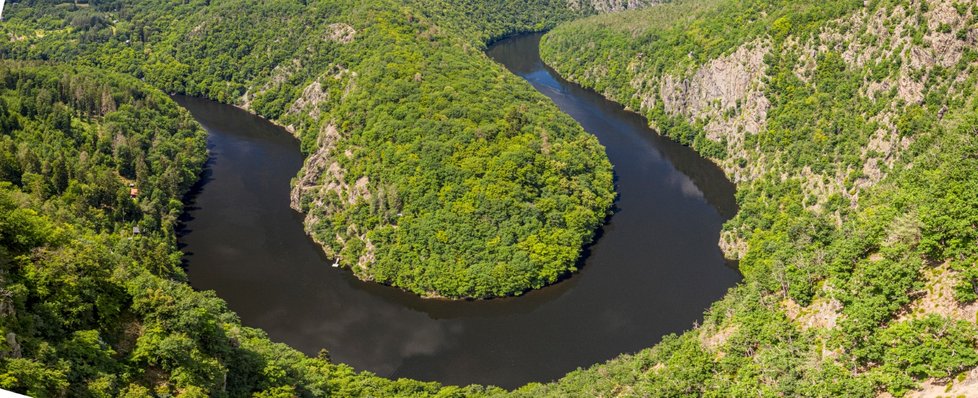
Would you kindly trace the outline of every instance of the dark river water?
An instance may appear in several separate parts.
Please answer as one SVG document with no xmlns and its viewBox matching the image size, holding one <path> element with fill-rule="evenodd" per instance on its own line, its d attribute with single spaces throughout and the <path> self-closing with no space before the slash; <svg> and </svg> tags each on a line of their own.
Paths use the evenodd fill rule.
<svg viewBox="0 0 978 398">
<path fill-rule="evenodd" d="M 453 384 L 491 384 L 511 388 L 533 381 L 551 381 L 572 370 L 651 346 L 666 334 L 689 329 L 706 308 L 741 278 L 723 259 L 717 244 L 721 223 L 735 212 L 734 188 L 717 167 L 685 147 L 662 138 L 646 127 L 646 120 L 595 94 L 563 80 L 541 62 L 538 55 L 539 35 L 526 35 L 496 43 L 487 54 L 532 84 L 601 141 L 615 167 L 619 197 L 616 212 L 586 255 L 582 271 L 561 283 L 514 298 L 456 302 L 422 299 L 394 288 L 358 281 L 347 271 L 330 267 L 331 262 L 303 232 L 300 215 L 289 208 L 290 181 L 303 163 L 297 141 L 282 129 L 239 109 L 206 100 L 184 97 L 175 98 L 208 130 L 211 156 L 202 180 L 189 199 L 180 236 L 191 284 L 199 290 L 215 290 L 248 326 L 263 328 L 272 338 L 312 355 L 326 347 L 334 360 L 387 377 L 407 377 Z"/>
</svg>

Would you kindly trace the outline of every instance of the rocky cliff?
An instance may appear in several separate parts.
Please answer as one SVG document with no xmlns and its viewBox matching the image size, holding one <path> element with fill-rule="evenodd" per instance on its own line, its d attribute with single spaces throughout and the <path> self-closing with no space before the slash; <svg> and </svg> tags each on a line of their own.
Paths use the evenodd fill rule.
<svg viewBox="0 0 978 398">
<path fill-rule="evenodd" d="M 677 69 L 663 71 L 660 62 L 636 45 L 616 55 L 624 70 L 611 72 L 596 48 L 601 45 L 594 41 L 578 43 L 583 52 L 574 58 L 581 67 L 573 67 L 567 60 L 550 58 L 555 68 L 585 85 L 602 87 L 609 98 L 630 105 L 649 116 L 654 127 L 665 118 L 655 113 L 661 110 L 665 117 L 678 117 L 697 127 L 705 139 L 724 145 L 724 156 L 714 158 L 734 182 L 745 188 L 763 175 L 776 174 L 783 180 L 796 179 L 801 182 L 804 194 L 813 198 L 804 205 L 815 211 L 824 211 L 829 199 L 839 195 L 851 206 L 857 206 L 860 192 L 881 180 L 913 139 L 898 128 L 901 118 L 916 111 L 928 96 L 940 95 L 943 102 L 959 101 L 969 93 L 968 74 L 975 66 L 974 59 L 962 59 L 975 48 L 976 36 L 972 6 L 950 0 L 940 0 L 874 8 L 864 7 L 844 17 L 826 21 L 806 36 L 791 36 L 775 47 L 770 36 L 745 37 L 744 42 L 726 49 L 722 55 L 703 62 L 687 64 Z M 862 71 L 865 76 L 847 89 L 863 100 L 883 104 L 861 115 L 872 127 L 856 139 L 860 152 L 851 160 L 819 170 L 787 163 L 784 159 L 793 155 L 777 148 L 769 150 L 754 138 L 769 132 L 768 113 L 771 108 L 768 61 L 777 57 L 790 58 L 792 71 L 801 89 L 818 91 L 814 76 L 819 59 L 840 56 L 846 69 Z M 748 231 L 727 227 L 719 243 L 730 258 L 740 258 L 745 254 Z M 613 29 L 611 17 L 600 21 L 622 38 L 642 36 L 642 27 Z"/>
<path fill-rule="evenodd" d="M 615 12 L 642 8 L 651 5 L 665 3 L 670 0 L 567 0 L 568 6 L 574 10 L 586 10 L 590 9 L 600 13 Z"/>
</svg>

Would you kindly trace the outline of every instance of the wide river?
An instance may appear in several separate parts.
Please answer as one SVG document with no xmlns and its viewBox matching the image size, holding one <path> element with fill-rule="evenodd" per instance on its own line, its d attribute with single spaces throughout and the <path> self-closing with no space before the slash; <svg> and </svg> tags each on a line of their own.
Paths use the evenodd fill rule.
<svg viewBox="0 0 978 398">
<path fill-rule="evenodd" d="M 297 141 L 281 128 L 241 110 L 207 100 L 176 97 L 209 132 L 210 159 L 203 177 L 190 197 L 179 236 L 192 285 L 199 290 L 214 290 L 247 325 L 264 329 L 270 337 L 312 355 L 326 347 L 334 360 L 387 377 L 407 377 L 453 384 L 490 384 L 511 388 L 530 382 L 554 380 L 567 372 L 654 345 L 662 336 L 691 328 L 706 308 L 741 278 L 734 268 L 725 262 L 717 245 L 721 223 L 735 212 L 734 187 L 714 165 L 687 148 L 655 135 L 643 118 L 563 79 L 542 63 L 538 55 L 539 34 L 506 39 L 492 46 L 487 55 L 528 81 L 600 140 L 615 168 L 618 197 L 615 213 L 586 254 L 581 272 L 560 283 L 519 297 L 484 301 L 426 300 L 400 290 L 355 279 L 349 271 L 330 267 L 331 262 L 302 231 L 302 216 L 289 207 L 290 180 L 303 164 Z"/>
</svg>

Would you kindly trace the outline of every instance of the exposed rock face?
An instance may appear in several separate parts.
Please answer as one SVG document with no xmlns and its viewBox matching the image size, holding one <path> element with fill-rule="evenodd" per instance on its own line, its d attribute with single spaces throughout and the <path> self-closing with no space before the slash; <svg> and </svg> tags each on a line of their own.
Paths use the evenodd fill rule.
<svg viewBox="0 0 978 398">
<path fill-rule="evenodd" d="M 642 107 L 647 110 L 660 105 L 669 115 L 681 116 L 692 122 L 699 120 L 705 121 L 704 130 L 708 139 L 727 144 L 728 159 L 719 163 L 733 182 L 738 183 L 753 180 L 765 172 L 759 163 L 749 163 L 745 168 L 736 164 L 736 159 L 744 159 L 748 157 L 745 139 L 750 134 L 758 134 L 766 128 L 767 114 L 770 104 L 764 93 L 765 86 L 763 82 L 766 71 L 764 57 L 771 49 L 767 40 L 756 40 L 738 48 L 731 54 L 711 61 L 685 74 L 669 74 L 659 77 L 652 75 L 637 75 L 631 82 Z M 721 234 L 719 245 L 729 258 L 739 258 L 747 251 L 747 244 L 736 231 L 724 230 Z"/>
<path fill-rule="evenodd" d="M 886 62 L 897 62 L 900 66 L 899 73 L 876 80 L 868 77 L 859 88 L 860 95 L 872 100 L 892 89 L 903 103 L 891 106 L 869 117 L 881 127 L 868 140 L 861 153 L 861 166 L 851 170 L 839 170 L 832 176 L 806 175 L 805 191 L 819 199 L 819 205 L 832 194 L 840 194 L 856 206 L 859 193 L 881 181 L 902 153 L 912 142 L 912 138 L 901 136 L 897 130 L 897 122 L 910 106 L 922 103 L 928 92 L 947 89 L 949 98 L 961 94 L 960 82 L 940 78 L 934 84 L 924 85 L 938 67 L 949 68 L 958 64 L 966 47 L 975 45 L 974 30 L 968 27 L 968 18 L 953 8 L 954 1 L 937 0 L 928 2 L 928 12 L 920 13 L 917 4 L 908 9 L 899 4 L 890 10 L 880 10 L 870 16 L 865 10 L 832 24 L 819 33 L 819 46 L 812 43 L 797 46 L 797 50 L 807 59 L 808 68 L 798 71 L 803 78 L 810 78 L 817 56 L 831 51 L 840 52 L 847 65 L 853 68 L 873 67 Z M 922 14 L 929 31 L 920 42 L 914 42 L 911 32 L 916 29 L 917 14 Z M 848 188 L 844 181 L 851 172 L 859 172 L 860 176 Z M 854 32 L 865 31 L 876 40 L 860 40 Z M 954 32 L 971 31 L 963 36 Z"/>
<path fill-rule="evenodd" d="M 325 38 L 325 40 L 333 41 L 338 43 L 347 44 L 354 40 L 357 32 L 351 25 L 343 23 L 335 23 L 328 26 L 328 32 Z"/>
<path fill-rule="evenodd" d="M 305 88 L 300 96 L 290 107 L 288 112 L 293 113 L 301 112 L 307 108 L 311 108 L 308 113 L 311 118 L 318 118 L 320 115 L 320 110 L 318 106 L 319 103 L 328 98 L 328 94 L 323 89 L 323 87 L 318 80 L 315 81 Z"/>
<path fill-rule="evenodd" d="M 938 266 L 924 271 L 925 287 L 920 291 L 916 292 L 916 298 L 896 322 L 903 322 L 915 319 L 919 319 L 934 313 L 957 321 L 975 322 L 978 311 L 978 303 L 963 305 L 955 299 L 954 286 L 960 279 L 959 274 L 951 269 L 947 262 Z M 978 368 L 974 368 L 953 380 L 931 378 L 923 382 L 919 389 L 908 393 L 908 397 L 928 398 L 949 397 L 978 397 Z"/>
<path fill-rule="evenodd" d="M 317 79 L 304 88 L 302 93 L 292 104 L 286 112 L 292 114 L 299 114 L 304 113 L 314 120 L 318 120 L 322 110 L 320 105 L 330 99 L 329 88 L 332 85 L 338 85 L 344 88 L 341 97 L 348 95 L 355 87 L 355 79 L 357 74 L 340 65 L 333 65 L 330 70 L 321 77 Z"/>
<path fill-rule="evenodd" d="M 747 99 L 749 92 L 756 91 L 754 83 L 764 73 L 763 56 L 769 50 L 762 46 L 743 46 L 731 55 L 713 60 L 696 71 L 692 76 L 684 78 L 668 75 L 663 79 L 660 95 L 666 110 L 673 113 L 679 113 L 691 117 L 718 109 L 728 109 L 736 106 L 736 102 Z M 754 133 L 759 129 L 753 128 Z"/>
<path fill-rule="evenodd" d="M 733 157 L 745 157 L 744 140 L 747 134 L 756 134 L 764 130 L 770 104 L 764 94 L 764 85 L 761 79 L 767 74 L 763 56 L 770 51 L 770 45 L 764 41 L 755 41 L 739 48 L 732 54 L 711 61 L 686 77 L 670 75 L 663 76 L 658 93 L 647 93 L 642 99 L 643 104 L 654 105 L 655 98 L 661 98 L 662 105 L 669 114 L 684 116 L 691 121 L 698 119 L 708 121 L 704 128 L 708 139 L 720 142 L 726 141 Z M 760 171 L 756 169 L 742 169 L 729 167 L 725 170 L 735 183 L 755 178 Z"/>
<path fill-rule="evenodd" d="M 664 0 L 567 0 L 568 6 L 572 9 L 577 10 L 592 9 L 600 13 L 621 11 L 628 9 L 635 9 L 654 4 L 659 4 L 664 2 Z"/>
<path fill-rule="evenodd" d="M 604 93 L 619 102 L 640 104 L 640 112 L 662 109 L 667 115 L 680 117 L 703 128 L 706 138 L 725 145 L 727 158 L 716 160 L 731 180 L 740 185 L 748 184 L 764 175 L 774 175 L 783 180 L 798 180 L 806 197 L 815 201 L 805 204 L 810 211 L 821 212 L 831 196 L 839 195 L 857 207 L 859 193 L 883 180 L 913 139 L 897 130 L 898 121 L 915 105 L 921 104 L 929 93 L 946 91 L 948 99 L 959 95 L 965 90 L 967 74 L 942 77 L 937 68 L 957 68 L 965 50 L 978 45 L 978 28 L 970 26 L 971 6 L 962 14 L 953 0 L 932 0 L 924 12 L 920 2 L 870 12 L 864 9 L 846 17 L 828 23 L 813 37 L 789 37 L 773 54 L 771 39 L 765 36 L 749 41 L 723 56 L 682 71 L 663 74 L 650 67 L 643 53 L 634 54 L 627 71 L 634 98 L 617 98 L 610 92 Z M 813 82 L 818 59 L 829 54 L 838 54 L 849 68 L 870 69 L 888 64 L 897 65 L 898 70 L 888 74 L 869 74 L 857 88 L 858 95 L 873 100 L 895 93 L 896 101 L 888 101 L 891 105 L 865 117 L 879 128 L 866 138 L 858 162 L 833 169 L 814 171 L 808 167 L 799 168 L 785 164 L 782 154 L 767 154 L 749 144 L 748 137 L 766 133 L 770 102 L 765 93 L 767 73 L 765 55 L 796 54 L 795 76 L 817 90 Z M 736 259 L 747 253 L 746 232 L 724 229 L 719 244 L 728 257 Z M 606 63 L 591 61 L 576 80 L 597 83 L 610 78 Z M 594 7 L 630 7 L 622 2 L 605 2 Z M 919 31 L 918 18 L 926 25 L 926 33 L 914 40 L 914 33 Z M 594 50 L 593 44 L 583 51 Z"/>
<path fill-rule="evenodd" d="M 361 269 L 365 269 L 369 267 L 375 260 L 376 247 L 374 245 L 368 238 L 364 237 L 362 238 L 365 242 L 366 249 L 364 253 L 357 261 L 357 267 Z"/>
<path fill-rule="evenodd" d="M 267 79 L 260 79 L 263 83 L 255 84 L 240 99 L 241 107 L 252 112 L 252 103 L 255 99 L 263 94 L 277 89 L 305 70 L 307 66 L 300 57 L 276 65 L 271 71 Z M 301 97 L 286 111 L 294 113 L 301 111 L 306 104 L 311 103 L 316 104 L 326 96 L 323 86 L 327 85 L 321 80 L 326 77 L 321 77 L 306 87 Z M 344 23 L 334 23 L 327 26 L 322 40 L 342 44 L 348 44 L 355 40 L 357 32 L 351 25 Z M 338 80 L 355 77 L 356 73 L 352 72 L 341 65 L 332 65 L 324 74 L 329 75 L 334 79 Z M 191 32 L 195 33 L 204 28 L 203 23 Z M 318 110 L 312 110 L 315 114 L 313 118 L 318 118 Z M 312 87 L 317 84 L 320 87 Z M 346 90 L 348 94 L 350 88 Z"/>
<path fill-rule="evenodd" d="M 925 270 L 924 275 L 925 284 L 924 289 L 916 293 L 917 297 L 910 305 L 906 312 L 897 321 L 903 321 L 922 318 L 929 314 L 936 314 L 953 319 L 971 322 L 975 322 L 978 314 L 978 303 L 963 305 L 956 300 L 954 290 L 955 286 L 961 279 L 959 273 L 951 269 L 947 262 L 937 267 Z"/>
<path fill-rule="evenodd" d="M 351 154 L 337 154 L 337 145 L 344 138 L 335 125 L 327 123 L 318 136 L 317 148 L 306 160 L 298 178 L 295 180 L 290 196 L 291 207 L 306 214 L 304 221 L 304 228 L 314 240 L 321 245 L 326 253 L 347 265 L 357 265 L 356 271 L 365 270 L 375 259 L 375 246 L 356 225 L 350 225 L 345 234 L 332 237 L 319 236 L 313 232 L 323 217 L 327 217 L 341 207 L 355 204 L 362 200 L 369 201 L 373 196 L 370 190 L 370 179 L 365 176 L 359 177 L 351 184 L 347 182 L 347 173 L 335 156 L 351 157 Z M 358 259 L 341 259 L 340 252 L 355 239 L 365 242 L 366 251 Z M 325 199 L 331 195 L 342 199 L 328 204 Z"/>
<path fill-rule="evenodd" d="M 329 112 L 356 90 L 358 73 L 340 64 L 330 64 L 322 73 L 307 83 L 300 93 L 276 120 L 290 133 L 302 139 L 304 135 L 314 135 L 316 142 L 315 148 L 305 161 L 293 183 L 290 195 L 290 204 L 292 208 L 305 214 L 304 226 L 307 233 L 322 246 L 327 255 L 340 261 L 346 266 L 358 266 L 354 271 L 365 269 L 375 261 L 375 247 L 366 237 L 366 233 L 355 225 L 351 225 L 346 232 L 328 237 L 313 232 L 316 226 L 331 215 L 342 211 L 347 207 L 372 198 L 369 178 L 364 176 L 347 181 L 348 174 L 338 156 L 353 157 L 349 149 L 344 152 L 336 150 L 344 137 Z M 241 108 L 255 113 L 255 100 L 269 94 L 280 95 L 285 85 L 294 84 L 301 78 L 307 79 L 309 60 L 303 55 L 278 64 L 265 76 L 256 78 L 255 82 L 239 101 Z M 345 23 L 333 23 L 323 28 L 322 41 L 344 45 L 355 41 L 358 33 L 352 25 Z M 359 258 L 345 259 L 341 258 L 340 252 L 355 240 L 362 240 L 366 247 L 366 253 Z M 205 28 L 202 24 L 195 32 Z"/>
<path fill-rule="evenodd" d="M 291 77 L 303 68 L 303 64 L 300 59 L 296 58 L 288 62 L 284 62 L 277 65 L 271 72 L 269 77 L 266 82 L 256 89 L 247 91 L 241 98 L 241 107 L 252 112 L 252 103 L 254 99 L 263 93 L 277 88 L 288 81 Z"/>
<path fill-rule="evenodd" d="M 345 266 L 357 266 L 354 271 L 366 270 L 375 259 L 374 246 L 366 236 L 366 232 L 352 224 L 345 232 L 334 236 L 324 236 L 315 232 L 317 226 L 332 215 L 341 212 L 362 200 L 367 201 L 372 199 L 370 178 L 363 176 L 351 179 L 341 160 L 353 158 L 354 154 L 348 149 L 341 151 L 337 149 L 344 136 L 327 112 L 336 103 L 345 99 L 356 87 L 357 73 L 335 63 L 322 75 L 307 85 L 285 112 L 284 120 L 299 121 L 300 125 L 289 124 L 285 128 L 294 134 L 298 131 L 316 131 L 316 147 L 308 157 L 293 184 L 290 199 L 291 207 L 305 214 L 304 226 L 307 233 L 322 246 L 327 255 L 338 260 Z M 349 245 L 357 240 L 362 241 L 366 248 L 366 253 L 357 258 L 343 259 L 340 253 Z"/>
<path fill-rule="evenodd" d="M 908 393 L 905 397 L 914 398 L 938 398 L 945 397 L 968 398 L 978 398 L 978 368 L 974 368 L 963 375 L 964 376 L 951 382 L 944 380 L 929 380 L 923 383 L 919 389 Z"/>
<path fill-rule="evenodd" d="M 6 345 L 8 348 L 3 353 L 7 356 L 14 358 L 22 358 L 22 349 L 19 340 L 17 336 L 14 332 L 9 332 L 6 336 Z"/>
<path fill-rule="evenodd" d="M 338 163 L 330 159 L 341 137 L 335 125 L 327 124 L 319 135 L 318 148 L 306 160 L 299 177 L 293 187 L 290 196 L 291 207 L 302 212 L 306 211 L 301 204 L 303 197 L 310 191 L 332 190 L 340 196 L 346 189 L 343 185 L 343 172 Z M 327 177 L 324 182 L 324 173 Z"/>
<path fill-rule="evenodd" d="M 782 304 L 783 309 L 789 318 L 797 323 L 802 330 L 819 329 L 833 329 L 839 321 L 843 307 L 842 303 L 835 299 L 820 298 L 815 301 L 806 307 L 802 307 L 790 299 L 786 299 Z"/>
<path fill-rule="evenodd" d="M 717 330 L 711 327 L 699 328 L 699 340 L 703 347 L 712 352 L 719 352 L 719 348 L 725 344 L 738 330 L 738 325 L 731 325 Z"/>
</svg>

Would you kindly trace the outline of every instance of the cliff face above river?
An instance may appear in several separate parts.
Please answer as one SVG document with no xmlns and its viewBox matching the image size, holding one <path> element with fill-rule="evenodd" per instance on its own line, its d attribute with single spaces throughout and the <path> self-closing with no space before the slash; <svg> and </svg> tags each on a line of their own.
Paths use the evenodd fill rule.
<svg viewBox="0 0 978 398">
<path fill-rule="evenodd" d="M 652 5 L 665 3 L 669 0 L 567 0 L 568 7 L 573 10 L 580 10 L 585 11 L 590 9 L 600 13 L 604 13 L 638 9 Z"/>
<path fill-rule="evenodd" d="M 734 182 L 746 187 L 768 176 L 799 182 L 808 210 L 838 214 L 834 206 L 839 200 L 854 208 L 862 191 L 880 182 L 914 139 L 900 128 L 919 112 L 929 112 L 943 119 L 949 104 L 960 103 L 970 92 L 969 78 L 975 61 L 971 58 L 976 41 L 972 8 L 949 0 L 875 7 L 841 7 L 837 15 L 809 15 L 821 19 L 806 26 L 792 26 L 793 15 L 782 10 L 757 17 L 753 24 L 770 24 L 785 31 L 778 38 L 749 26 L 741 34 L 718 38 L 705 31 L 703 40 L 719 40 L 718 45 L 696 49 L 664 61 L 655 41 L 661 30 L 676 29 L 671 17 L 695 25 L 704 14 L 725 12 L 723 4 L 698 7 L 687 15 L 678 15 L 679 6 L 664 6 L 625 16 L 605 16 L 563 26 L 547 37 L 544 47 L 545 58 L 561 73 L 649 116 L 651 123 L 666 135 L 678 135 L 716 160 Z M 797 145 L 773 145 L 753 139 L 764 133 L 798 129 L 777 124 L 783 105 L 778 103 L 785 78 L 793 88 L 818 94 L 818 75 L 828 67 L 865 75 L 857 81 L 845 82 L 846 101 L 880 103 L 859 116 L 859 125 L 841 132 L 839 126 L 812 126 L 815 141 L 830 142 L 832 134 L 845 134 L 854 147 L 832 153 L 833 147 L 811 148 L 812 161 L 795 162 Z M 744 257 L 752 226 L 735 222 L 725 231 L 721 243 L 730 258 Z M 926 110 L 925 98 L 936 95 L 948 97 L 934 110 Z M 692 39 L 700 32 L 685 32 Z"/>
</svg>

